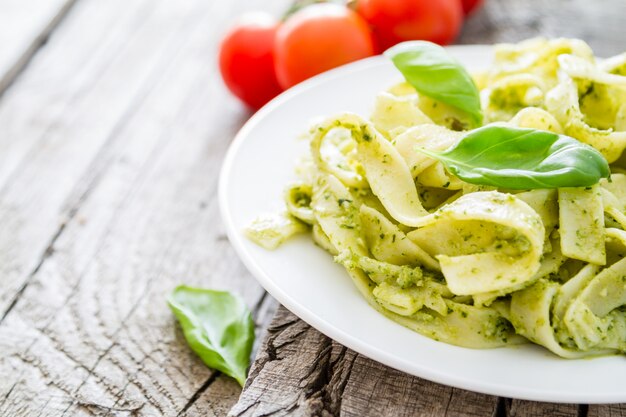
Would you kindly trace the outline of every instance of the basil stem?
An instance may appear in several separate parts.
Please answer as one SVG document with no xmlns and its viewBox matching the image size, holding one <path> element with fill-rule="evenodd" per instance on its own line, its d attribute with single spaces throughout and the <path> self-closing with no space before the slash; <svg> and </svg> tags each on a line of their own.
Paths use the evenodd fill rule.
<svg viewBox="0 0 626 417">
<path fill-rule="evenodd" d="M 245 382 L 254 338 L 254 325 L 250 312 L 242 300 L 228 292 L 179 286 L 172 293 L 168 299 L 168 303 L 181 325 L 185 337 L 190 347 L 203 361 L 206 365 L 222 372 L 234 378 L 243 386 Z"/>
<path fill-rule="evenodd" d="M 479 92 L 473 80 L 467 70 L 442 47 L 433 43 L 425 41 L 410 41 L 401 43 L 387 50 L 384 54 L 390 59 L 403 75 L 407 81 L 420 93 L 466 112 L 471 119 L 474 127 L 480 126 L 482 122 L 482 115 Z"/>
<path fill-rule="evenodd" d="M 509 189 L 540 189 L 568 187 L 586 187 L 597 183 L 600 179 L 609 177 L 610 173 L 607 161 L 597 150 L 570 137 L 540 130 L 492 125 L 474 130 L 466 135 L 453 147 L 440 153 L 418 148 L 418 151 L 440 161 L 450 173 L 469 183 L 493 186 Z"/>
</svg>

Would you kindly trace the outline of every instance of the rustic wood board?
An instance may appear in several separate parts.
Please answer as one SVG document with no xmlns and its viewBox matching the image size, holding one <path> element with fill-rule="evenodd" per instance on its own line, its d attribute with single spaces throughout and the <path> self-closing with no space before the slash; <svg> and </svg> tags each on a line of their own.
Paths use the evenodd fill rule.
<svg viewBox="0 0 626 417">
<path fill-rule="evenodd" d="M 29 61 L 34 54 L 60 22 L 76 0 L 3 0 L 0 4 L 0 96 Z"/>
<path fill-rule="evenodd" d="M 224 415 L 241 391 L 232 381 L 208 369 L 190 352 L 164 300 L 178 283 L 225 288 L 239 292 L 253 308 L 256 318 L 271 317 L 275 305 L 237 261 L 220 225 L 216 197 L 217 172 L 230 139 L 249 115 L 224 89 L 215 70 L 217 41 L 227 22 L 255 2 L 233 4 L 200 0 L 164 1 L 80 0 L 0 101 L 0 163 L 0 220 L 5 232 L 0 239 L 0 390 L 0 416 L 115 415 L 209 415 Z"/>
<path fill-rule="evenodd" d="M 215 64 L 218 38 L 233 18 L 245 10 L 261 8 L 278 14 L 290 0 L 207 1 L 203 0 L 8 0 L 0 3 L 0 142 L 0 316 L 0 416 L 225 416 L 234 404 L 233 415 L 405 415 L 495 416 L 562 415 L 618 416 L 626 413 L 621 406 L 552 405 L 495 398 L 434 384 L 384 367 L 328 339 L 281 308 L 266 338 L 262 337 L 278 305 L 253 280 L 236 257 L 225 236 L 217 211 L 216 190 L 218 169 L 230 139 L 250 114 L 223 89 Z M 233 380 L 207 368 L 189 350 L 164 300 L 168 292 L 179 283 L 229 289 L 241 294 L 253 310 L 257 325 L 259 355 L 238 405 L 240 389 Z M 539 1 L 487 0 L 487 7 L 468 22 L 459 41 L 463 43 L 514 41 L 537 34 L 578 36 L 587 39 L 600 54 L 621 52 L 625 9 L 622 0 L 605 0 L 603 8 L 579 0 Z M 9 51 L 4 39 L 20 39 Z M 371 396 L 373 390 L 384 393 L 383 398 Z M 582 14 L 594 17 L 581 22 Z"/>
</svg>

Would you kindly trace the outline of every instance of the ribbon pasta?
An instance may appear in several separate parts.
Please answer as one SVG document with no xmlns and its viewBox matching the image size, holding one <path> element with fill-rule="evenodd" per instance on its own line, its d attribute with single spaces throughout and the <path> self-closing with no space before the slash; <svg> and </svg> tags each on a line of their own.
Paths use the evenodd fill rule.
<svg viewBox="0 0 626 417">
<path fill-rule="evenodd" d="M 486 122 L 545 130 L 568 135 L 597 148 L 611 164 L 612 176 L 591 187 L 515 191 L 468 184 L 448 172 L 442 164 L 415 150 L 421 148 L 441 153 L 461 140 L 468 125 L 459 110 L 418 94 L 409 84 L 400 83 L 377 95 L 370 118 L 348 113 L 332 116 L 313 126 L 308 133 L 311 156 L 298 164 L 299 180 L 284 191 L 286 213 L 258 218 L 248 230 L 249 237 L 267 248 L 275 247 L 291 235 L 310 229 L 314 242 L 341 264 L 367 302 L 380 313 L 423 335 L 452 344 L 475 348 L 488 348 L 528 342 L 536 343 L 566 359 L 626 352 L 626 155 L 626 54 L 599 61 L 584 42 L 570 39 L 532 39 L 521 43 L 496 46 L 494 65 L 485 73 L 476 75 Z"/>
</svg>

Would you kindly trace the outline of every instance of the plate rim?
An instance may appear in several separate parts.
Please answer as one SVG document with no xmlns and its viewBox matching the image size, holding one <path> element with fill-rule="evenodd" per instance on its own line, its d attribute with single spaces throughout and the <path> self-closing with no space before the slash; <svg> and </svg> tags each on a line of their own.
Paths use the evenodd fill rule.
<svg viewBox="0 0 626 417">
<path fill-rule="evenodd" d="M 387 58 L 377 55 L 347 64 L 322 73 L 302 82 L 277 96 L 249 118 L 234 137 L 223 160 L 219 175 L 218 186 L 218 196 L 220 213 L 228 238 L 238 257 L 251 274 L 268 293 L 295 315 L 328 337 L 366 357 L 402 372 L 440 384 L 484 394 L 525 400 L 558 403 L 572 403 L 603 404 L 626 402 L 626 393 L 621 397 L 611 394 L 598 393 L 582 398 L 577 394 L 554 391 L 533 389 L 529 387 L 522 389 L 518 386 L 491 383 L 454 375 L 415 363 L 410 363 L 392 354 L 363 342 L 358 338 L 340 329 L 316 315 L 314 311 L 292 299 L 287 292 L 280 288 L 247 252 L 243 244 L 244 235 L 237 228 L 231 212 L 228 197 L 230 174 L 240 148 L 249 134 L 266 116 L 292 98 L 335 78 L 344 76 L 352 72 L 365 71 L 369 68 L 388 64 Z M 445 49 L 467 53 L 474 49 L 481 54 L 487 54 L 494 45 L 473 44 L 449 46 Z"/>
</svg>

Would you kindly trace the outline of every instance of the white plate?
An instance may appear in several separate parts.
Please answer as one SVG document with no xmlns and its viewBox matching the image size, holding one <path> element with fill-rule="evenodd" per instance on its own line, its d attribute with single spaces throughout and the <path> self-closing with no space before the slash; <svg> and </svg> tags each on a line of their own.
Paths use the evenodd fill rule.
<svg viewBox="0 0 626 417">
<path fill-rule="evenodd" d="M 220 198 L 221 210 L 229 238 L 245 265 L 273 297 L 316 329 L 357 352 L 399 370 L 433 381 L 461 388 L 495 395 L 541 401 L 581 403 L 626 402 L 626 359 L 617 356 L 582 360 L 567 360 L 559 358 L 544 349 L 534 345 L 486 350 L 476 350 L 458 347 L 435 341 L 407 329 L 376 312 L 358 293 L 344 269 L 333 262 L 331 256 L 314 245 L 308 236 L 300 236 L 274 251 L 267 251 L 249 242 L 241 232 L 258 214 L 279 210 L 283 207 L 282 190 L 294 178 L 293 169 L 297 158 L 306 154 L 308 143 L 296 137 L 306 130 L 313 118 L 350 110 L 367 116 L 378 92 L 402 80 L 400 74 L 384 57 L 373 57 L 335 69 L 302 83 L 279 96 L 253 116 L 237 135 L 225 159 L 220 178 Z M 450 47 L 449 51 L 471 69 L 478 70 L 488 65 L 491 59 L 490 48 L 485 46 Z"/>
</svg>

